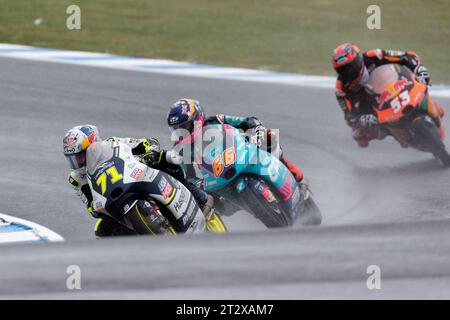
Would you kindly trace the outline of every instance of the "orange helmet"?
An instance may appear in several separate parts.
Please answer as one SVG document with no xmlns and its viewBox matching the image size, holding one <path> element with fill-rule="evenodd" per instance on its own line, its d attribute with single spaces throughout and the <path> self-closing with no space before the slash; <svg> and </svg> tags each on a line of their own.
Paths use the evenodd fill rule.
<svg viewBox="0 0 450 320">
<path fill-rule="evenodd" d="M 345 86 L 351 85 L 358 82 L 362 77 L 364 73 L 365 68 L 363 58 L 359 48 L 355 45 L 351 43 L 340 44 L 333 52 L 333 66 L 337 73 L 340 77 L 343 82 Z"/>
</svg>

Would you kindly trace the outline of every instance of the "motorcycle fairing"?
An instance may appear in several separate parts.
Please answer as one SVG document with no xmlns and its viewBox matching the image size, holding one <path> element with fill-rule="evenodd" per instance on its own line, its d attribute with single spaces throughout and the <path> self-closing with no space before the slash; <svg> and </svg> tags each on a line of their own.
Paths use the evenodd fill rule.
<svg viewBox="0 0 450 320">
<path fill-rule="evenodd" d="M 397 122 L 403 118 L 405 114 L 411 112 L 412 109 L 417 108 L 421 109 L 424 107 L 423 103 L 427 94 L 427 86 L 416 81 L 411 71 L 405 67 L 393 64 L 387 64 L 378 67 L 370 74 L 369 85 L 376 96 L 377 104 L 373 106 L 380 124 Z"/>
<path fill-rule="evenodd" d="M 271 154 L 246 141 L 239 130 L 229 125 L 210 125 L 205 127 L 205 130 L 212 129 L 219 130 L 222 134 L 223 140 L 213 144 L 213 146 L 209 145 L 209 149 L 204 148 L 203 158 L 203 162 L 198 164 L 202 171 L 204 184 L 206 191 L 212 191 L 224 188 L 238 177 L 247 174 L 261 177 L 264 182 L 272 187 L 281 200 L 283 205 L 291 215 L 292 219 L 296 218 L 303 202 L 300 189 L 297 182 L 294 177 L 282 162 Z M 219 162 L 215 159 L 222 159 L 219 163 L 224 167 L 219 170 L 215 170 L 214 167 Z M 225 158 L 227 153 L 234 155 L 229 157 L 234 160 L 227 162 Z"/>
<path fill-rule="evenodd" d="M 92 191 L 94 210 L 108 214 L 119 220 L 123 220 L 124 208 L 120 206 L 125 204 L 130 197 L 144 198 L 150 197 L 157 201 L 170 211 L 173 217 L 170 222 L 179 232 L 195 233 L 202 232 L 205 228 L 204 216 L 193 196 L 183 184 L 164 172 L 147 166 L 137 160 L 132 154 L 130 147 L 122 143 L 110 143 L 104 141 L 92 145 L 88 150 L 87 158 L 93 160 L 89 156 L 89 152 L 93 153 L 111 155 L 107 150 L 98 152 L 97 148 L 105 149 L 113 148 L 112 157 L 103 162 L 101 157 L 97 158 L 96 168 L 88 167 L 88 181 Z"/>
</svg>

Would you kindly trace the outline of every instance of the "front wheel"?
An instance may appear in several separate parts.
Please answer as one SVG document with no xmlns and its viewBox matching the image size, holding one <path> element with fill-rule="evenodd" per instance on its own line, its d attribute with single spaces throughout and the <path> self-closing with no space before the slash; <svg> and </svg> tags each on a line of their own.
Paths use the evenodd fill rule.
<svg viewBox="0 0 450 320">
<path fill-rule="evenodd" d="M 322 215 L 320 210 L 314 201 L 311 195 L 308 195 L 304 202 L 304 212 L 300 215 L 299 220 L 300 224 L 305 225 L 320 225 L 322 221 Z"/>
<path fill-rule="evenodd" d="M 226 227 L 217 211 L 214 210 L 211 214 L 211 216 L 207 219 L 206 224 L 206 230 L 211 233 L 226 233 L 228 232 Z"/>
<path fill-rule="evenodd" d="M 255 194 L 252 188 L 245 188 L 240 194 L 242 201 L 250 212 L 258 219 L 268 228 L 278 228 L 290 226 L 292 225 L 292 221 L 284 212 L 280 206 L 278 201 L 269 202 L 261 199 L 259 195 Z"/>
<path fill-rule="evenodd" d="M 424 117 L 422 117 L 413 121 L 413 127 L 418 134 L 426 141 L 429 146 L 431 152 L 434 156 L 442 165 L 446 167 L 450 166 L 450 156 L 441 140 L 439 130 L 438 128 L 431 118 L 428 119 Z"/>
<path fill-rule="evenodd" d="M 449 167 L 450 165 L 450 156 L 448 152 L 447 152 L 444 147 L 443 149 L 439 149 L 434 152 L 433 153 L 433 154 L 438 161 L 445 167 Z"/>
<path fill-rule="evenodd" d="M 157 205 L 154 203 L 144 200 L 136 200 L 132 206 L 126 213 L 126 218 L 137 233 L 142 235 L 145 234 L 158 235 L 162 235 L 171 232 L 168 221 L 161 213 Z"/>
</svg>

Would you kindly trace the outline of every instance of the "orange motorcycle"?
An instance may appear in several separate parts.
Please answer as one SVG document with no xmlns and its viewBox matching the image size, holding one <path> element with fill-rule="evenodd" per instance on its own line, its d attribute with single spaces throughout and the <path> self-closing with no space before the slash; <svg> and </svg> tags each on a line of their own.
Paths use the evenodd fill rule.
<svg viewBox="0 0 450 320">
<path fill-rule="evenodd" d="M 443 124 L 441 124 L 440 109 L 431 99 L 428 92 L 428 86 L 417 81 L 414 74 L 406 67 L 396 64 L 387 64 L 378 67 L 372 71 L 368 84 L 375 96 L 373 107 L 377 116 L 379 124 L 388 130 L 391 135 L 404 147 L 411 147 L 420 151 L 432 153 L 437 160 L 444 166 L 450 166 L 450 156 L 445 147 L 443 141 L 444 135 Z"/>
</svg>

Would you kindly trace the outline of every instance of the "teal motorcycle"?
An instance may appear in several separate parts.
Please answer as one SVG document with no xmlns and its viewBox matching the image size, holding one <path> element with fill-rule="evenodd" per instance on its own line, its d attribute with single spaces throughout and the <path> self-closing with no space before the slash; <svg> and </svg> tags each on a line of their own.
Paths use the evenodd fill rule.
<svg viewBox="0 0 450 320">
<path fill-rule="evenodd" d="M 194 145 L 194 166 L 196 173 L 197 181 L 202 181 L 204 189 L 215 197 L 218 210 L 222 212 L 231 209 L 244 209 L 250 212 L 268 228 L 272 228 L 292 226 L 296 221 L 304 225 L 320 225 L 322 218 L 321 212 L 314 201 L 307 184 L 300 186 L 291 173 L 281 161 L 270 153 L 259 148 L 237 129 L 227 124 L 223 125 L 210 125 L 203 127 L 202 143 Z M 198 150 L 200 145 L 203 150 Z M 241 203 L 243 207 L 236 204 Z"/>
</svg>

